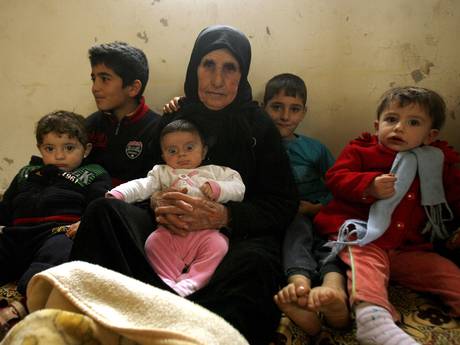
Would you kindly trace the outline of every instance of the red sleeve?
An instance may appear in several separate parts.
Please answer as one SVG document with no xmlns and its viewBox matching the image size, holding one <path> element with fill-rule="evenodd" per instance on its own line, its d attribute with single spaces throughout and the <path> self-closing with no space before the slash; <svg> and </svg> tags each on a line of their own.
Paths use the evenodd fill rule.
<svg viewBox="0 0 460 345">
<path fill-rule="evenodd" d="M 363 154 L 359 147 L 353 143 L 352 144 L 347 145 L 337 159 L 334 165 L 330 168 L 326 174 L 326 184 L 334 196 L 341 199 L 368 204 L 374 203 L 375 199 L 365 195 L 365 190 L 377 175 L 378 176 L 383 173 L 376 171 L 368 172 L 366 168 L 365 160 L 374 159 Z"/>
<path fill-rule="evenodd" d="M 444 188 L 446 196 L 446 199 L 449 205 L 455 216 L 455 217 L 460 218 L 460 157 L 459 153 L 454 150 L 453 147 L 449 146 L 447 142 L 443 141 L 435 141 L 432 145 L 439 148 L 443 151 L 445 157 L 444 162 L 443 176 Z"/>
</svg>

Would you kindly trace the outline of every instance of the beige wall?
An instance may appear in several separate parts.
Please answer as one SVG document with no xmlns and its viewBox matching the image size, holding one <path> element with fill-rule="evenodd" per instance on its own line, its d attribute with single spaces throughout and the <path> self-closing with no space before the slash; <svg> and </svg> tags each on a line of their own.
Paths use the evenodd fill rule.
<svg viewBox="0 0 460 345">
<path fill-rule="evenodd" d="M 442 136 L 460 150 L 460 40 L 460 1 L 454 0 L 277 0 L 18 0 L 12 1 L 0 0 L 0 119 L 0 191 L 7 186 L 18 169 L 36 152 L 33 134 L 34 123 L 43 114 L 61 107 L 87 115 L 95 109 L 90 91 L 89 64 L 87 60 L 87 49 L 96 42 L 123 40 L 144 49 L 150 61 L 151 77 L 145 95 L 149 104 L 157 111 L 171 96 L 181 94 L 186 65 L 195 37 L 200 30 L 209 24 L 224 23 L 238 27 L 249 36 L 253 49 L 253 60 L 250 76 L 256 98 L 261 99 L 264 84 L 272 75 L 283 72 L 297 73 L 306 80 L 309 90 L 309 114 L 298 131 L 319 138 L 337 154 L 347 141 L 361 132 L 372 129 L 376 101 L 382 92 L 390 86 L 412 84 L 433 88 L 445 96 L 450 113 Z"/>
</svg>

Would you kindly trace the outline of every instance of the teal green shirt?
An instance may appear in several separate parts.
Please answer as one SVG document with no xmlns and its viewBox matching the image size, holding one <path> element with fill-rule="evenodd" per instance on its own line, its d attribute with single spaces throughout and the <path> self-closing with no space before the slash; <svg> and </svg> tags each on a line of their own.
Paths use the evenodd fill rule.
<svg viewBox="0 0 460 345">
<path fill-rule="evenodd" d="M 296 134 L 296 138 L 291 140 L 283 139 L 283 143 L 288 154 L 295 181 L 299 191 L 299 195 L 301 200 L 309 201 L 315 203 L 320 203 L 324 205 L 328 203 L 332 197 L 324 182 L 324 178 L 326 171 L 334 164 L 334 158 L 326 146 L 321 143 L 317 140 L 301 135 Z"/>
</svg>

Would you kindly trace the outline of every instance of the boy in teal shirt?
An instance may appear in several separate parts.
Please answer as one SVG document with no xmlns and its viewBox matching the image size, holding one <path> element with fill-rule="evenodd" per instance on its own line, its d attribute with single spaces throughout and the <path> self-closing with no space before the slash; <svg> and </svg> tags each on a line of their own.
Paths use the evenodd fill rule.
<svg viewBox="0 0 460 345">
<path fill-rule="evenodd" d="M 301 200 L 298 214 L 287 230 L 283 246 L 283 262 L 288 284 L 273 297 L 278 306 L 289 318 L 310 335 L 314 335 L 320 331 L 321 323 L 317 313 L 322 312 L 326 321 L 330 326 L 340 328 L 349 324 L 349 315 L 342 263 L 336 259 L 323 264 L 322 261 L 330 254 L 330 249 L 323 246 L 326 241 L 314 233 L 311 220 L 332 197 L 324 183 L 324 175 L 334 162 L 334 158 L 328 149 L 317 140 L 295 133 L 296 128 L 305 116 L 306 110 L 307 91 L 304 81 L 296 75 L 286 73 L 275 76 L 267 82 L 264 98 L 264 108 L 271 117 L 280 131 L 291 165 Z"/>
</svg>

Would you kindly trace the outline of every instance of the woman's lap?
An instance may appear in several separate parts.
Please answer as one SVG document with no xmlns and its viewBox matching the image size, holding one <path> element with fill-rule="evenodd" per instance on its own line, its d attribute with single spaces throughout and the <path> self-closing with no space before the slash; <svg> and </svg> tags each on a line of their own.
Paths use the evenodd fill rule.
<svg viewBox="0 0 460 345">
<path fill-rule="evenodd" d="M 74 245 L 71 254 L 71 260 L 79 260 L 97 264 L 164 289 L 168 288 L 155 273 L 148 263 L 144 254 L 144 243 L 147 237 L 155 227 L 154 221 L 150 211 L 115 199 L 101 199 L 96 200 L 89 205 L 85 213 L 74 241 Z"/>
<path fill-rule="evenodd" d="M 279 322 L 280 314 L 271 297 L 278 291 L 283 278 L 280 260 L 279 242 L 268 237 L 231 242 L 229 251 L 206 287 L 187 297 L 192 301 L 220 315 L 234 326 L 253 344 L 268 343 Z M 71 255 L 71 260 L 80 260 L 94 263 L 140 280 L 144 282 L 169 291 L 172 291 L 157 275 L 150 266 L 144 254 L 144 242 L 155 226 L 151 213 L 147 210 L 113 199 L 98 199 L 88 206 L 79 228 Z"/>
<path fill-rule="evenodd" d="M 207 286 L 188 297 L 189 299 L 220 315 L 240 331 L 248 340 L 252 344 L 267 344 L 280 321 L 280 313 L 273 301 L 273 296 L 278 290 L 283 281 L 283 277 L 280 260 L 279 242 L 269 237 L 261 238 L 247 239 L 231 244 L 227 255 L 217 269 Z"/>
</svg>

